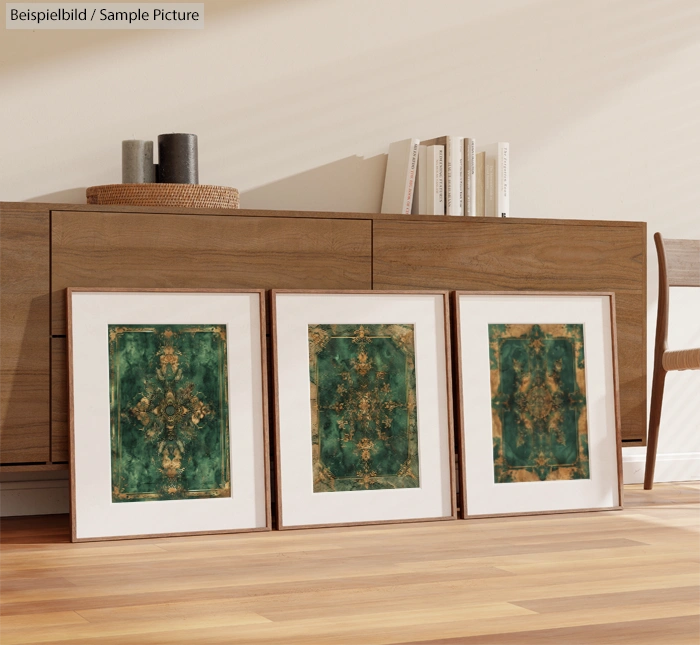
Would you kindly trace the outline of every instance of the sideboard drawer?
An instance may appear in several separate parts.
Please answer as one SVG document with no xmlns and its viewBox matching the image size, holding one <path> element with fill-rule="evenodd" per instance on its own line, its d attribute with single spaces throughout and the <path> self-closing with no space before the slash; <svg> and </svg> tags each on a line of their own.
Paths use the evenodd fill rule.
<svg viewBox="0 0 700 645">
<path fill-rule="evenodd" d="M 371 289 L 371 220 L 161 214 L 83 212 L 52 212 L 52 334 L 66 334 L 65 287 L 167 288 L 267 288 Z"/>
</svg>

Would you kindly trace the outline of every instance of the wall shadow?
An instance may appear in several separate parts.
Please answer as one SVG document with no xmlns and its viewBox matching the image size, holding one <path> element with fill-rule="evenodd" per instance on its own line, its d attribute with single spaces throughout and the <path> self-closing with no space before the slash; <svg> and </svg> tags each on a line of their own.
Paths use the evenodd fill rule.
<svg viewBox="0 0 700 645">
<path fill-rule="evenodd" d="M 132 47 L 155 38 L 167 40 L 172 33 L 184 35 L 195 33 L 202 30 L 142 30 L 130 29 L 108 30 L 103 29 L 75 30 L 24 30 L 6 29 L 0 42 L 0 73 L 20 71 L 35 66 L 75 56 L 91 56 L 100 51 L 116 46 Z M 246 15 L 263 10 L 269 10 L 271 6 L 283 4 L 283 0 L 205 0 L 204 29 L 219 21 L 231 16 L 239 20 L 244 19 Z M 20 48 L 22 54 L 16 55 Z M 131 0 L 120 0 L 127 3 Z"/>
<path fill-rule="evenodd" d="M 86 187 L 77 187 L 69 189 L 41 195 L 29 198 L 23 201 L 30 202 L 62 204 L 87 204 L 86 191 Z"/>
<path fill-rule="evenodd" d="M 380 211 L 387 157 L 386 153 L 367 158 L 351 156 L 249 190 L 241 191 L 241 207 L 255 209 L 304 210 L 313 211 L 367 212 L 375 213 Z"/>
</svg>

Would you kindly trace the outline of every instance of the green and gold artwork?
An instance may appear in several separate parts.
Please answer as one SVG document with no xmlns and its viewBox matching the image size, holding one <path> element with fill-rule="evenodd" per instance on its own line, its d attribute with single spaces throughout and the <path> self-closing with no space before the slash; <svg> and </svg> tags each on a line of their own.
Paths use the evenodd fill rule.
<svg viewBox="0 0 700 645">
<path fill-rule="evenodd" d="M 494 478 L 495 483 L 535 481 L 590 479 L 586 401 L 583 324 L 489 324 L 490 374 L 493 440 Z"/>
<path fill-rule="evenodd" d="M 313 492 L 347 491 L 419 487 L 418 431 L 417 422 L 414 329 L 413 324 L 319 325 L 308 326 L 310 369 L 312 430 Z"/>
<path fill-rule="evenodd" d="M 179 325 L 109 325 L 110 410 L 111 434 L 112 502 L 123 502 L 199 498 L 230 497 L 229 434 L 227 370 L 227 342 L 225 325 Z"/>
</svg>

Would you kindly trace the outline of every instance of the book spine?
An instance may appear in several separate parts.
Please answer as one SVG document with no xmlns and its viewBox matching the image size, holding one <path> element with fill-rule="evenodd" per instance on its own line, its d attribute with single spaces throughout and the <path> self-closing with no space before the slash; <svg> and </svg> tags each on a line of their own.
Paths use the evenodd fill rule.
<svg viewBox="0 0 700 645">
<path fill-rule="evenodd" d="M 423 181 L 423 174 L 422 165 L 424 164 L 425 173 L 423 186 L 420 189 L 424 191 L 425 201 L 425 209 L 423 214 L 432 214 L 432 205 L 434 198 L 434 151 L 431 146 L 426 146 L 421 145 L 419 149 L 419 183 Z M 422 150 L 425 146 L 425 154 L 421 156 Z"/>
<path fill-rule="evenodd" d="M 485 161 L 485 188 L 484 213 L 486 217 L 496 217 L 496 160 L 493 158 L 487 155 Z"/>
<path fill-rule="evenodd" d="M 432 166 L 429 166 L 427 155 L 427 146 L 423 145 L 419 145 L 418 154 L 418 169 L 417 180 L 415 184 L 412 211 L 413 213 L 423 215 L 427 214 L 427 204 L 428 200 L 431 196 L 428 190 L 428 176 Z"/>
<path fill-rule="evenodd" d="M 476 208 L 476 161 L 475 140 L 472 138 L 464 138 L 464 215 L 473 217 L 477 215 Z"/>
<path fill-rule="evenodd" d="M 497 169 L 497 194 L 496 215 L 500 217 L 510 217 L 509 202 L 509 143 L 505 142 L 499 142 L 498 146 Z"/>
<path fill-rule="evenodd" d="M 459 138 L 458 143 L 458 174 L 457 176 L 459 184 L 458 192 L 459 198 L 458 207 L 459 215 L 462 216 L 465 214 L 465 201 L 464 168 L 465 159 L 464 156 L 464 149 L 463 138 Z"/>
<path fill-rule="evenodd" d="M 463 193 L 464 189 L 463 156 L 463 145 L 462 138 L 454 136 L 447 136 L 446 141 L 446 215 L 459 216 L 463 215 Z"/>
<path fill-rule="evenodd" d="M 485 213 L 484 203 L 485 199 L 485 152 L 478 152 L 476 156 L 476 216 L 483 217 Z"/>
<path fill-rule="evenodd" d="M 434 200 L 434 214 L 439 215 L 445 215 L 445 148 L 443 145 L 439 145 L 434 147 L 436 148 L 436 160 L 435 164 L 436 174 L 436 186 Z"/>
<path fill-rule="evenodd" d="M 444 215 L 444 181 L 442 176 L 444 163 L 444 146 L 433 145 L 427 147 L 426 158 L 427 162 L 426 191 L 426 214 L 433 215 Z"/>
<path fill-rule="evenodd" d="M 418 153 L 419 143 L 417 139 L 413 139 L 411 143 L 409 167 L 406 182 L 402 214 L 411 214 L 414 189 L 417 175 Z"/>
<path fill-rule="evenodd" d="M 389 147 L 381 207 L 381 213 L 410 214 L 411 205 L 416 177 L 417 156 L 419 139 L 406 139 L 391 143 Z"/>
</svg>

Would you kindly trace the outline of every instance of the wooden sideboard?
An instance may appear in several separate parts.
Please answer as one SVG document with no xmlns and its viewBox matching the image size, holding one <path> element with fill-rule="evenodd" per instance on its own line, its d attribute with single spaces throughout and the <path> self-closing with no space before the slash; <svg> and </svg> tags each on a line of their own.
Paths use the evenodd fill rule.
<svg viewBox="0 0 700 645">
<path fill-rule="evenodd" d="M 646 430 L 646 224 L 641 222 L 468 218 L 313 212 L 116 207 L 0 202 L 0 470 L 42 470 L 67 467 L 68 455 L 65 287 L 122 287 L 387 289 L 538 290 L 612 291 L 616 293 L 623 445 L 644 445 Z"/>
</svg>

